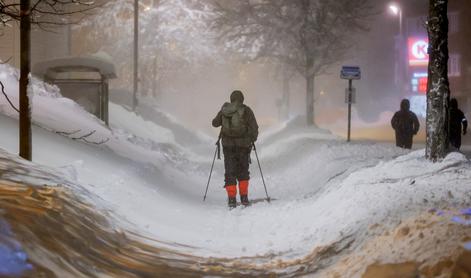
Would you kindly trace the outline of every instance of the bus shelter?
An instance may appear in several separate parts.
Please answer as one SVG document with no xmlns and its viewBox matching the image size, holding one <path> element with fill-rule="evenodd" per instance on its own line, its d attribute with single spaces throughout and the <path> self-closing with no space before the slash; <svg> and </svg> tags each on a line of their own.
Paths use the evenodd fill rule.
<svg viewBox="0 0 471 278">
<path fill-rule="evenodd" d="M 97 56 L 85 56 L 83 57 L 69 57 L 50 60 L 37 63 L 33 68 L 33 74 L 41 78 L 46 82 L 58 86 L 63 96 L 72 99 L 80 105 L 87 111 L 104 121 L 108 126 L 109 122 L 108 110 L 109 94 L 109 80 L 117 77 L 114 65 L 109 59 Z"/>
</svg>

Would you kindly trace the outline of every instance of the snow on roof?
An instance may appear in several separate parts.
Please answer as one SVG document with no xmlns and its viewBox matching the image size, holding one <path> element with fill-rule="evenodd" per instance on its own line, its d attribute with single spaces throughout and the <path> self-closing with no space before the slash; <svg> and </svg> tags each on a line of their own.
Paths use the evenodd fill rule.
<svg viewBox="0 0 471 278">
<path fill-rule="evenodd" d="M 98 72 L 103 76 L 107 78 L 117 78 L 115 67 L 110 58 L 106 53 L 99 53 L 101 52 L 91 55 L 75 57 L 66 57 L 49 60 L 36 63 L 33 68 L 33 74 L 43 78 L 51 72 L 49 71 L 56 72 L 79 71 L 94 71 Z"/>
</svg>

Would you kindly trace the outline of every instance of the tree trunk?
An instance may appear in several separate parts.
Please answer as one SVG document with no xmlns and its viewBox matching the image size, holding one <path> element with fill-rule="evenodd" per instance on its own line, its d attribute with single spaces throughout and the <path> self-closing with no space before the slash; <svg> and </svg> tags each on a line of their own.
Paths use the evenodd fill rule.
<svg viewBox="0 0 471 278">
<path fill-rule="evenodd" d="M 139 67 L 139 54 L 138 50 L 139 44 L 139 2 L 140 1 L 136 0 L 134 2 L 134 30 L 133 53 L 133 89 L 132 106 L 132 110 L 135 111 L 138 105 L 138 99 L 137 97 L 138 91 L 139 73 L 138 75 Z"/>
<path fill-rule="evenodd" d="M 314 116 L 314 76 L 307 76 L 306 79 L 306 107 L 307 125 L 310 126 L 315 125 Z"/>
<path fill-rule="evenodd" d="M 281 111 L 282 109 L 282 114 L 281 116 L 283 120 L 287 120 L 289 119 L 290 109 L 290 73 L 285 71 L 283 74 L 283 78 L 282 91 L 283 95 L 282 96 L 282 106 Z"/>
<path fill-rule="evenodd" d="M 450 95 L 447 64 L 448 62 L 448 35 L 447 0 L 430 0 L 428 27 L 430 60 L 428 68 L 427 108 L 426 129 L 426 158 L 433 161 L 446 157 L 448 146 L 448 111 L 448 106 Z"/>
<path fill-rule="evenodd" d="M 314 120 L 314 76 L 313 72 L 314 60 L 313 54 L 309 51 L 310 49 L 309 45 L 310 43 L 310 31 L 311 27 L 309 23 L 310 23 L 311 11 L 311 0 L 301 0 L 301 6 L 303 11 L 304 19 L 303 25 L 301 28 L 301 44 L 304 50 L 304 54 L 306 58 L 305 71 L 304 75 L 306 80 L 306 113 L 307 125 L 310 126 L 314 125 L 315 121 Z"/>
<path fill-rule="evenodd" d="M 152 66 L 152 95 L 154 99 L 157 99 L 157 56 L 154 56 Z"/>
<path fill-rule="evenodd" d="M 19 104 L 20 108 L 19 121 L 19 154 L 23 159 L 32 160 L 32 146 L 31 123 L 31 112 L 30 101 L 28 93 L 29 81 L 29 77 L 31 70 L 31 29 L 30 6 L 30 0 L 21 0 L 20 5 L 21 12 L 20 27 L 20 69 L 19 92 Z"/>
</svg>

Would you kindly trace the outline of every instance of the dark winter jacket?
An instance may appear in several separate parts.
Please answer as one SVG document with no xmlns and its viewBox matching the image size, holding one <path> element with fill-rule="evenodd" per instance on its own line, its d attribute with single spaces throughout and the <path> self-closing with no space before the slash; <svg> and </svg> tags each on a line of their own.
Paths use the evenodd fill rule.
<svg viewBox="0 0 471 278">
<path fill-rule="evenodd" d="M 410 149 L 412 146 L 412 139 L 415 134 L 419 131 L 420 125 L 417 117 L 414 113 L 409 110 L 410 104 L 408 100 L 404 99 L 401 103 L 401 110 L 396 112 L 391 120 L 391 127 L 395 130 L 396 140 L 396 146 Z"/>
<path fill-rule="evenodd" d="M 238 102 L 244 111 L 243 116 L 244 123 L 247 128 L 246 132 L 242 135 L 237 137 L 231 137 L 221 134 L 222 142 L 223 147 L 233 147 L 231 146 L 240 147 L 251 147 L 253 142 L 257 141 L 258 135 L 258 125 L 254 114 L 250 107 L 243 104 L 243 94 L 234 94 L 234 92 L 231 96 L 231 103 Z M 221 127 L 223 122 L 223 108 L 227 106 L 226 103 L 218 113 L 212 122 L 213 127 Z"/>
<path fill-rule="evenodd" d="M 449 123 L 449 134 L 450 144 L 454 147 L 458 149 L 461 147 L 461 132 L 466 135 L 467 127 L 467 120 L 464 114 L 458 107 L 456 99 L 452 99 L 450 102 Z"/>
<path fill-rule="evenodd" d="M 391 121 L 392 128 L 397 132 L 412 136 L 417 134 L 419 130 L 420 126 L 420 124 L 416 115 L 411 111 L 404 111 L 402 110 L 395 113 Z"/>
</svg>

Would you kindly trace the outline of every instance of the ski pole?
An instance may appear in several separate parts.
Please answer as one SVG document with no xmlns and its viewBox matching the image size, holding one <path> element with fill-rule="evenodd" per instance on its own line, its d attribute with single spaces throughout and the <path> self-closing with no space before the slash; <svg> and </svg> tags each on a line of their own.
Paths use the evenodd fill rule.
<svg viewBox="0 0 471 278">
<path fill-rule="evenodd" d="M 207 194 L 209 186 L 212 173 L 216 157 L 217 155 L 220 160 L 219 156 L 220 154 L 220 146 L 219 144 L 220 140 L 218 140 L 216 144 L 216 149 L 214 154 L 214 158 L 213 159 L 211 168 L 208 180 L 203 201 L 205 201 Z"/>
<path fill-rule="evenodd" d="M 258 155 L 255 144 L 253 141 L 253 146 L 257 161 L 260 171 L 262 180 L 264 187 L 267 198 L 267 200 L 270 204 L 270 198 L 268 194 L 267 189 L 264 178 L 260 163 Z"/>
</svg>

